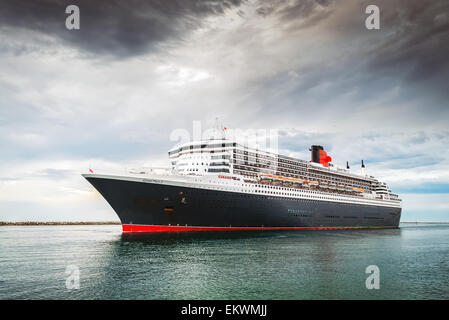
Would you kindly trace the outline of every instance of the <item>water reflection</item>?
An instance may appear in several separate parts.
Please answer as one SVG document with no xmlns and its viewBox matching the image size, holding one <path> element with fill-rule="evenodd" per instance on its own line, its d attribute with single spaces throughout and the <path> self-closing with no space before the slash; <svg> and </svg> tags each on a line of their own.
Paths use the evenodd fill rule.
<svg viewBox="0 0 449 320">
<path fill-rule="evenodd" d="M 303 239 L 306 237 L 314 242 L 317 238 L 324 244 L 329 245 L 335 242 L 335 238 L 346 239 L 368 239 L 371 237 L 379 238 L 380 237 L 400 237 L 401 229 L 384 229 L 376 230 L 368 229 L 366 230 L 308 230 L 296 231 L 292 230 L 284 231 L 218 231 L 210 232 L 200 231 L 178 232 L 155 232 L 121 233 L 121 240 L 129 242 L 138 242 L 150 244 L 205 241 L 222 240 L 263 239 L 265 241 L 271 238 L 280 238 L 287 237 L 297 239 Z"/>
<path fill-rule="evenodd" d="M 69 226 L 63 227 L 38 227 L 4 228 L 0 234 L 0 266 L 2 270 L 2 286 L 0 290 L 0 298 L 86 299 L 366 299 L 449 298 L 447 288 L 449 281 L 449 249 L 447 245 L 449 226 L 412 226 L 399 229 L 371 230 L 282 231 L 232 232 L 205 232 L 122 234 L 117 226 Z M 65 269 L 68 264 L 78 265 L 81 273 L 81 290 L 69 291 L 65 288 Z M 381 273 L 381 290 L 369 290 L 365 289 L 366 267 L 372 264 L 379 266 Z"/>
<path fill-rule="evenodd" d="M 113 244 L 108 253 L 107 270 L 114 270 L 114 277 L 104 276 L 101 288 L 110 288 L 116 280 L 133 285 L 122 292 L 135 291 L 139 298 L 148 299 L 208 299 L 259 299 L 263 297 L 270 297 L 274 299 L 289 299 L 296 297 L 308 299 L 320 298 L 337 298 L 339 290 L 335 291 L 336 287 L 345 287 L 347 280 L 364 284 L 364 268 L 370 263 L 362 259 L 359 250 L 365 247 L 379 247 L 384 240 L 396 242 L 401 236 L 401 230 L 337 230 L 315 231 L 282 231 L 190 232 L 168 233 L 161 232 L 128 234 L 123 234 Z M 127 297 L 120 292 L 103 290 L 103 294 L 121 299 Z M 371 256 L 373 262 L 377 262 L 378 258 Z"/>
<path fill-rule="evenodd" d="M 188 232 L 153 232 L 131 233 L 123 233 L 121 236 L 122 241 L 135 242 L 140 242 L 150 244 L 168 243 L 187 242 L 195 242 L 219 240 L 235 240 L 250 239 L 267 238 L 278 237 L 283 234 L 286 235 L 295 231 L 216 231 L 212 232 L 196 231 L 190 231 Z"/>
</svg>

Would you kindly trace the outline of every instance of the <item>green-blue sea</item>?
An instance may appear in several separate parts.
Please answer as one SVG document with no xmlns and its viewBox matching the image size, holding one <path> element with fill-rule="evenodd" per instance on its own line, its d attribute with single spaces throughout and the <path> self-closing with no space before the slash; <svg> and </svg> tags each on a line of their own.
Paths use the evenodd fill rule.
<svg viewBox="0 0 449 320">
<path fill-rule="evenodd" d="M 121 225 L 65 226 L 0 226 L 0 299 L 288 299 L 449 299 L 449 225 L 419 225 L 401 225 L 400 229 L 298 231 L 216 232 L 153 234 L 127 236 L 121 234 Z M 366 268 L 373 265 L 378 267 L 379 289 L 367 289 L 366 280 L 371 274 L 366 274 Z M 77 277 L 75 270 L 79 272 L 78 282 L 72 277 Z"/>
</svg>

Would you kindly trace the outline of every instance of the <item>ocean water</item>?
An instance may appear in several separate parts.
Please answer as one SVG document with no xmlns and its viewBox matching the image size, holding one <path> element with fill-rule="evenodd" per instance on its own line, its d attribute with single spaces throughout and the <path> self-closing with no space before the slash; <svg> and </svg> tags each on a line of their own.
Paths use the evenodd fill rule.
<svg viewBox="0 0 449 320">
<path fill-rule="evenodd" d="M 120 226 L 0 226 L 0 299 L 286 299 L 449 299 L 449 225 L 407 225 L 395 230 L 357 230 L 232 232 L 208 233 L 155 234 L 128 236 L 122 235 Z M 368 265 L 376 265 L 379 269 L 379 289 L 367 289 L 365 283 L 368 276 L 364 271 Z M 79 270 L 79 289 L 68 289 L 66 283 L 68 266 Z"/>
</svg>

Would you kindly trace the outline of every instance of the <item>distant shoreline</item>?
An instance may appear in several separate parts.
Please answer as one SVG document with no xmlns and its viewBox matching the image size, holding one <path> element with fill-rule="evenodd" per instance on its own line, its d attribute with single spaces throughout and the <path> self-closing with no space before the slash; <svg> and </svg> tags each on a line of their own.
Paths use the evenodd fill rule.
<svg viewBox="0 0 449 320">
<path fill-rule="evenodd" d="M 0 221 L 0 226 L 40 226 L 51 225 L 55 226 L 60 225 L 121 225 L 121 222 L 105 221 L 107 222 L 34 222 L 30 221 L 22 222 L 5 222 Z M 400 224 L 449 224 L 449 222 L 400 222 Z"/>
<path fill-rule="evenodd" d="M 121 225 L 121 223 L 119 222 L 66 222 L 34 222 L 30 221 L 24 222 L 1 222 L 0 220 L 0 226 L 30 226 L 51 225 Z"/>
</svg>

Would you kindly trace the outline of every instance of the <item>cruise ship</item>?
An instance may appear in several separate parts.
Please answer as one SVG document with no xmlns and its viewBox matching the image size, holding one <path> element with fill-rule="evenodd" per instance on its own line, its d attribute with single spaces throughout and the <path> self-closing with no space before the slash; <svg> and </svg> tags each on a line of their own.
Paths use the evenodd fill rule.
<svg viewBox="0 0 449 320">
<path fill-rule="evenodd" d="M 121 220 L 123 232 L 184 231 L 281 230 L 395 228 L 399 225 L 401 213 L 401 199 L 384 183 L 372 176 L 366 175 L 362 159 L 361 173 L 355 173 L 349 168 L 332 165 L 332 160 L 322 146 L 314 145 L 310 148 L 311 160 L 302 160 L 245 146 L 235 141 L 222 137 L 199 141 L 193 141 L 172 148 L 168 153 L 170 165 L 163 173 L 151 168 L 144 168 L 130 171 L 122 175 L 97 174 L 92 171 L 83 175 L 103 196 Z"/>
</svg>

